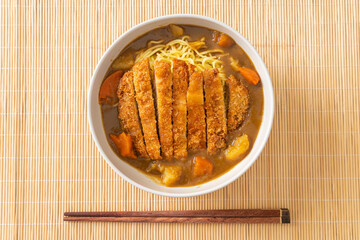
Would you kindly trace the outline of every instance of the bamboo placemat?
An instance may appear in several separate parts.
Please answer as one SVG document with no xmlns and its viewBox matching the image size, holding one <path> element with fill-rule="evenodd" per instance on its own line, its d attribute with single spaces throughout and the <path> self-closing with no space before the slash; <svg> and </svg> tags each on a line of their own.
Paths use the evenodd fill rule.
<svg viewBox="0 0 360 240">
<path fill-rule="evenodd" d="M 360 239 L 360 101 L 359 96 L 360 40 L 360 16 L 359 1 L 230 1 L 139 1 L 9 1 L 0 3 L 0 189 L 0 238 L 5 239 L 25 238 L 46 239 L 56 238 L 73 239 L 79 238 L 170 239 L 216 239 L 270 239 Z M 104 161 L 96 148 L 89 131 L 86 114 L 87 92 L 91 76 L 99 59 L 112 42 L 126 30 L 143 21 L 154 17 L 175 13 L 192 13 L 208 16 L 222 21 L 238 30 L 255 46 L 267 65 L 274 85 L 276 108 L 273 130 L 265 149 L 257 161 L 245 175 L 224 189 L 199 197 L 179 199 L 156 196 L 138 189 L 121 179 Z M 292 223 L 288 225 L 182 224 L 70 223 L 63 223 L 62 216 L 65 211 L 124 210 L 158 210 L 252 208 L 275 208 L 288 207 L 291 211 Z"/>
</svg>

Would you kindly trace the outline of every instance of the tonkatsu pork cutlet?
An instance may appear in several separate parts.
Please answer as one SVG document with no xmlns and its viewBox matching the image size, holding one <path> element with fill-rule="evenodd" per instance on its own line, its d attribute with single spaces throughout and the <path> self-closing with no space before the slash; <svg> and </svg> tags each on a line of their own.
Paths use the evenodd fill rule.
<svg viewBox="0 0 360 240">
<path fill-rule="evenodd" d="M 190 77 L 189 81 L 189 85 L 187 95 L 188 122 L 188 149 L 193 150 L 206 149 L 206 132 L 205 111 L 204 106 L 203 83 L 203 76 L 202 72 L 194 72 Z"/>
<path fill-rule="evenodd" d="M 244 85 L 241 81 L 236 79 L 233 75 L 229 75 L 231 76 L 227 79 L 227 82 L 229 90 L 229 96 L 228 119 L 228 131 L 230 132 L 238 128 L 242 124 L 244 120 L 249 107 L 249 97 L 247 88 Z"/>
<path fill-rule="evenodd" d="M 186 103 L 188 83 L 188 67 L 186 63 L 182 60 L 174 59 L 173 62 L 173 123 L 174 145 L 174 157 L 177 159 L 181 159 L 187 157 L 187 103 Z"/>
<path fill-rule="evenodd" d="M 196 66 L 190 63 L 187 63 L 188 67 L 189 79 L 191 75 L 195 72 Z"/>
<path fill-rule="evenodd" d="M 227 131 L 225 107 L 223 87 L 222 81 L 219 75 L 217 69 L 208 69 L 204 71 L 204 79 L 205 101 L 206 116 L 207 128 L 207 150 L 209 154 L 216 154 L 222 148 L 226 147 L 226 137 Z"/>
<path fill-rule="evenodd" d="M 152 89 L 150 73 L 149 64 L 148 58 L 145 58 L 133 66 L 134 85 L 135 87 L 137 105 L 139 110 L 139 114 L 143 130 L 147 153 L 151 159 L 161 159 L 160 152 L 160 145 L 158 136 L 157 131 L 155 112 L 154 101 L 152 93 Z"/>
<path fill-rule="evenodd" d="M 155 61 L 154 66 L 155 83 L 156 89 L 157 100 L 158 122 L 160 142 L 161 143 L 162 157 L 167 159 L 172 158 L 173 154 L 173 140 L 172 117 L 172 83 L 171 64 L 167 62 L 163 61 Z"/>
<path fill-rule="evenodd" d="M 119 101 L 118 108 L 119 113 L 118 117 L 121 121 L 123 125 L 125 132 L 129 134 L 132 138 L 136 149 L 140 156 L 145 158 L 149 158 L 148 154 L 147 154 L 141 129 L 138 112 L 136 105 L 135 99 L 135 95 L 133 83 L 133 72 L 129 71 L 121 78 L 117 93 Z"/>
</svg>

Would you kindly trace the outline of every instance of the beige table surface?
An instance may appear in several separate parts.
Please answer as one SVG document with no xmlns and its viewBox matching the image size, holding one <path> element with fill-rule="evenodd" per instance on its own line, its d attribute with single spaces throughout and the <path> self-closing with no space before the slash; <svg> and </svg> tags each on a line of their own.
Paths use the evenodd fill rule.
<svg viewBox="0 0 360 240">
<path fill-rule="evenodd" d="M 360 78 L 360 18 L 359 1 L 253 1 L 161 1 L 2 1 L 0 5 L 0 234 L 1 239 L 54 239 L 92 239 L 118 238 L 129 239 L 301 239 L 360 239 Z M 87 91 L 92 73 L 101 56 L 114 40 L 131 27 L 150 18 L 175 13 L 194 13 L 218 19 L 238 30 L 255 46 L 267 65 L 274 85 L 276 108 L 273 130 L 263 153 L 247 173 L 224 189 L 199 197 L 178 199 L 157 196 L 140 190 L 121 179 L 105 162 L 98 151 L 90 134 L 86 114 Z M 189 224 L 63 223 L 62 216 L 64 211 L 107 210 L 160 210 L 254 208 L 275 208 L 288 207 L 291 211 L 292 223 L 288 225 Z"/>
</svg>

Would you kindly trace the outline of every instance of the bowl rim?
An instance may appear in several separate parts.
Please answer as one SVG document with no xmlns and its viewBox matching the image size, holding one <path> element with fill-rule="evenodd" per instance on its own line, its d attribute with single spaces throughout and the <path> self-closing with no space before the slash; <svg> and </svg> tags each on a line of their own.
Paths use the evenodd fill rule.
<svg viewBox="0 0 360 240">
<path fill-rule="evenodd" d="M 100 153 L 110 167 L 121 177 L 133 185 L 145 191 L 155 194 L 168 197 L 192 197 L 207 194 L 218 190 L 228 185 L 233 182 L 245 173 L 254 163 L 258 158 L 267 142 L 272 128 L 274 116 L 275 108 L 273 87 L 271 79 L 265 64 L 257 51 L 247 39 L 239 32 L 230 26 L 218 20 L 205 16 L 193 14 L 173 14 L 158 17 L 147 20 L 130 28 L 118 37 L 107 49 L 103 54 L 98 63 L 91 78 L 87 99 L 87 114 L 88 122 L 93 139 Z M 202 190 L 200 187 L 199 191 L 195 191 L 190 193 L 175 193 L 156 190 L 139 184 L 128 177 L 113 164 L 105 153 L 95 132 L 92 116 L 92 103 L 91 98 L 95 87 L 96 77 L 104 64 L 106 64 L 105 60 L 108 55 L 113 52 L 115 47 L 122 41 L 125 36 L 142 28 L 142 27 L 160 20 L 179 18 L 199 19 L 220 25 L 222 27 L 231 31 L 247 45 L 258 60 L 256 65 L 260 65 L 263 70 L 263 74 L 268 79 L 269 101 L 267 104 L 269 112 L 267 128 L 265 130 L 263 139 L 257 149 L 252 149 L 248 154 L 248 156 L 252 150 L 257 150 L 251 161 L 250 161 L 237 173 L 231 178 L 211 188 Z M 264 114 L 263 117 L 259 130 L 264 123 Z M 202 26 L 195 23 L 194 26 Z M 218 177 L 220 177 L 227 174 L 227 172 Z M 139 36 L 146 33 L 147 32 L 139 34 Z M 197 186 L 188 186 L 192 188 Z M 263 112 L 265 112 L 265 104 L 264 108 Z M 243 50 L 248 54 L 248 51 Z"/>
</svg>

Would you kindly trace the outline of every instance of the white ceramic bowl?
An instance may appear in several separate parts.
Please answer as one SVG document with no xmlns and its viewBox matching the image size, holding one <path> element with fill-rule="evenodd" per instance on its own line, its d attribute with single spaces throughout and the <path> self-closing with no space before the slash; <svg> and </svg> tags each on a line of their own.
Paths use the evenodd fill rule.
<svg viewBox="0 0 360 240">
<path fill-rule="evenodd" d="M 164 196 L 179 197 L 190 197 L 209 193 L 224 187 L 238 178 L 254 163 L 261 152 L 267 140 L 271 130 L 274 112 L 274 99 L 272 83 L 266 67 L 258 53 L 250 43 L 239 33 L 228 25 L 213 19 L 207 17 L 196 15 L 170 15 L 149 20 L 138 25 L 132 28 L 117 39 L 104 54 L 96 68 L 91 81 L 88 98 L 88 119 L 93 138 L 99 150 L 106 161 L 112 168 L 115 172 L 132 184 L 146 191 Z M 169 24 L 181 24 L 194 25 L 212 29 L 225 33 L 232 37 L 241 48 L 248 54 L 261 78 L 264 94 L 264 104 L 263 119 L 255 142 L 249 154 L 239 163 L 229 171 L 223 175 L 209 182 L 197 186 L 189 187 L 168 187 L 160 185 L 156 183 L 144 174 L 120 159 L 112 150 L 107 141 L 102 122 L 100 105 L 98 103 L 98 95 L 99 89 L 105 75 L 113 60 L 117 57 L 121 50 L 125 47 L 132 41 L 143 34 L 159 27 L 168 25 Z"/>
</svg>

